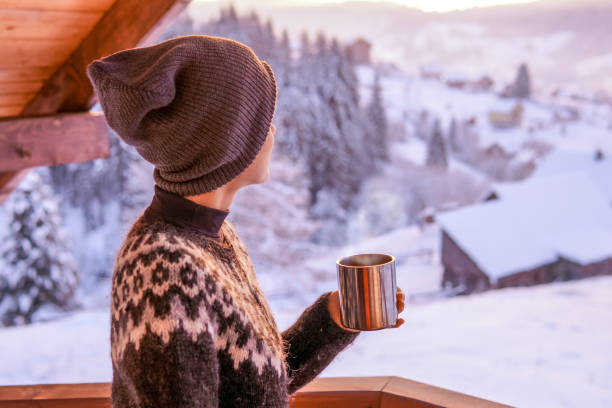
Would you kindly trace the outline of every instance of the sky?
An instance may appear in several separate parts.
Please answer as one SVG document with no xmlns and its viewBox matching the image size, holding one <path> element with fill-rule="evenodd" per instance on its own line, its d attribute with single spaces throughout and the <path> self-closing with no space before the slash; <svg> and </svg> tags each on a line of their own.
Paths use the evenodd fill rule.
<svg viewBox="0 0 612 408">
<path fill-rule="evenodd" d="M 529 3 L 536 0 L 368 0 L 372 2 L 380 2 L 393 3 L 407 6 L 417 8 L 423 11 L 429 12 L 433 11 L 440 12 L 480 7 L 492 6 L 506 4 Z M 329 3 L 341 3 L 349 0 L 235 0 L 231 1 L 223 0 L 219 3 L 225 3 L 232 2 L 241 5 L 255 5 L 264 2 L 268 5 L 277 5 L 281 6 L 296 5 L 322 4 Z M 195 0 L 205 2 L 217 2 L 220 0 Z"/>
</svg>

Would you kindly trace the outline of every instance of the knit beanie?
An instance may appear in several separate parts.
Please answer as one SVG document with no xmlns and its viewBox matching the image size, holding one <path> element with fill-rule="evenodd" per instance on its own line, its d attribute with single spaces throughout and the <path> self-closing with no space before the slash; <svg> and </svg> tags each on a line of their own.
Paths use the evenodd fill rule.
<svg viewBox="0 0 612 408">
<path fill-rule="evenodd" d="M 189 35 L 171 39 L 152 46 L 124 50 L 93 62 L 87 68 L 87 74 L 93 85 L 109 126 L 128 144 L 133 146 L 143 158 L 154 165 L 153 178 L 159 187 L 182 196 L 195 195 L 214 190 L 236 177 L 251 164 L 264 142 L 271 126 L 277 99 L 277 83 L 270 65 L 256 56 L 249 46 L 227 38 L 204 35 Z"/>
</svg>

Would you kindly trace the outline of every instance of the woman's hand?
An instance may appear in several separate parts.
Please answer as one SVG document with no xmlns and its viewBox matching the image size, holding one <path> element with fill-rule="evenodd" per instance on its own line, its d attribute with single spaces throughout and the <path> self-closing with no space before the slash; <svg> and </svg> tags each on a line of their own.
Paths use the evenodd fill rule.
<svg viewBox="0 0 612 408">
<path fill-rule="evenodd" d="M 344 327 L 341 322 L 340 313 L 340 309 L 339 294 L 337 290 L 330 295 L 328 307 L 331 316 L 335 323 L 340 327 L 348 331 L 358 332 L 361 330 L 357 330 Z M 397 286 L 396 298 L 396 302 L 398 314 L 404 310 L 405 302 L 405 296 L 402 290 Z M 404 322 L 404 318 L 398 318 L 396 324 L 390 328 L 397 328 L 401 326 Z"/>
</svg>

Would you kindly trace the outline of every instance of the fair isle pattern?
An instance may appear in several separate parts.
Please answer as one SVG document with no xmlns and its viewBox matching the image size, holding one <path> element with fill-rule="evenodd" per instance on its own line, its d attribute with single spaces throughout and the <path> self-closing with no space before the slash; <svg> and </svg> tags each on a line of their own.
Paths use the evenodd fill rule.
<svg viewBox="0 0 612 408">
<path fill-rule="evenodd" d="M 199 334 L 207 332 L 214 341 L 215 350 L 226 350 L 232 358 L 235 370 L 245 360 L 253 361 L 260 375 L 267 363 L 275 368 L 279 377 L 284 377 L 286 370 L 283 342 L 271 312 L 255 276 L 252 264 L 231 223 L 225 219 L 219 235 L 228 239 L 208 243 L 213 248 L 217 246 L 236 253 L 235 261 L 237 265 L 220 262 L 215 255 L 187 237 L 150 228 L 142 229 L 138 219 L 120 249 L 115 263 L 112 284 L 111 326 L 112 359 L 119 362 L 122 358 L 129 343 L 139 350 L 141 341 L 148 330 L 161 338 L 164 344 L 168 343 L 172 333 L 182 328 L 195 342 Z"/>
</svg>

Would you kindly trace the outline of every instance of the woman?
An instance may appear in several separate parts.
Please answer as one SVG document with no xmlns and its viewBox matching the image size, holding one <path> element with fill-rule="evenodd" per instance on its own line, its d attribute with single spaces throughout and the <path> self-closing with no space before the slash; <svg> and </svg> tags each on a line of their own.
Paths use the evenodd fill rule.
<svg viewBox="0 0 612 408">
<path fill-rule="evenodd" d="M 229 39 L 210 36 L 183 36 L 152 46 L 122 51 L 91 63 L 87 71 L 110 126 L 146 160 L 154 164 L 155 194 L 151 203 L 132 226 L 118 252 L 114 266 L 111 293 L 111 351 L 113 375 L 111 399 L 113 407 L 287 407 L 289 395 L 318 375 L 340 351 L 352 342 L 360 332 L 341 326 L 337 291 L 325 293 L 299 317 L 291 327 L 280 334 L 257 280 L 249 257 L 227 216 L 236 192 L 244 186 L 265 182 L 269 176 L 269 164 L 275 129 L 272 121 L 277 99 L 277 83 L 269 63 L 259 60 L 248 46 Z M 403 293 L 398 292 L 398 309 L 403 310 Z"/>
</svg>

